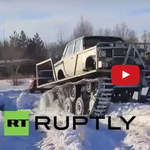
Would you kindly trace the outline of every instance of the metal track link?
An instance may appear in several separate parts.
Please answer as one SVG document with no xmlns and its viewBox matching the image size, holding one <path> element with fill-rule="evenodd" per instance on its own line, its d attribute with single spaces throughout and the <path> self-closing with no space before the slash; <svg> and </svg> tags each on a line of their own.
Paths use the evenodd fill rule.
<svg viewBox="0 0 150 150">
<path fill-rule="evenodd" d="M 93 108 L 91 112 L 90 116 L 96 117 L 98 116 L 100 117 L 105 116 L 106 113 L 109 106 L 109 102 L 110 103 L 113 90 L 113 83 L 112 85 L 111 80 L 110 78 L 106 80 L 104 79 L 106 78 L 99 78 L 98 83 L 98 92 L 97 90 L 96 100 Z M 102 86 L 104 85 L 110 85 L 108 86 Z"/>
</svg>

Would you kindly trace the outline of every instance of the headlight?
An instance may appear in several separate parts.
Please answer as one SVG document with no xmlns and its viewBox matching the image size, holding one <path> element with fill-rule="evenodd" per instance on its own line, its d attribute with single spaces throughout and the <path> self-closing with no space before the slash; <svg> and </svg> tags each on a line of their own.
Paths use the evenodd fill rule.
<svg viewBox="0 0 150 150">
<path fill-rule="evenodd" d="M 102 57 L 106 57 L 106 51 L 105 50 L 101 50 L 100 53 L 100 55 L 98 56 Z"/>
<path fill-rule="evenodd" d="M 143 57 L 145 57 L 145 53 L 144 52 L 140 52 L 140 56 Z"/>
</svg>

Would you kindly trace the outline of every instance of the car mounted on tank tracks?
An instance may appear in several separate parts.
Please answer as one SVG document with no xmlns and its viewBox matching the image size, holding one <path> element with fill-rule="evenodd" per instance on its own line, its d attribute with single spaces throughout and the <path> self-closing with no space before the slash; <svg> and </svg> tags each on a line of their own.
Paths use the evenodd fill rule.
<svg viewBox="0 0 150 150">
<path fill-rule="evenodd" d="M 141 91 L 143 87 L 147 86 L 146 76 L 149 71 L 145 65 L 146 51 L 142 46 L 146 43 L 126 43 L 123 39 L 118 37 L 96 36 L 88 36 L 84 37 L 81 37 L 72 41 L 66 45 L 61 59 L 56 63 L 54 65 L 51 59 L 46 60 L 37 64 L 36 65 L 37 79 L 40 66 L 48 64 L 51 68 L 53 72 L 54 79 L 55 81 L 40 85 L 36 79 L 38 88 L 44 88 L 49 91 L 45 94 L 53 93 L 59 101 L 65 111 L 78 115 L 102 116 L 106 114 L 110 102 L 118 103 L 119 102 L 128 102 L 132 97 L 134 92 L 137 91 L 138 93 L 138 97 L 137 102 L 143 102 Z M 111 81 L 111 70 L 112 66 L 117 65 L 127 65 L 135 65 L 139 66 L 140 70 L 140 80 L 139 84 L 135 85 L 113 85 Z"/>
</svg>

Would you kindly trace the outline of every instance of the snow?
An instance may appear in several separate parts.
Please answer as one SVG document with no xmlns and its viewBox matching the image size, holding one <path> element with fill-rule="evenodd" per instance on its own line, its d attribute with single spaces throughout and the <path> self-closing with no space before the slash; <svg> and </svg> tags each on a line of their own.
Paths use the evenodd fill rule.
<svg viewBox="0 0 150 150">
<path fill-rule="evenodd" d="M 37 141 L 39 141 L 45 136 L 41 133 L 38 132 L 40 131 L 34 130 L 34 122 L 30 122 L 30 135 L 26 137 L 24 136 L 14 136 L 16 137 L 10 136 L 4 136 L 3 129 L 4 128 L 3 125 L 3 115 L 1 111 L 0 113 L 0 150 L 28 150 L 32 149 L 33 150 L 38 150 L 37 146 L 35 145 Z"/>
<path fill-rule="evenodd" d="M 147 105 L 135 103 L 129 103 L 127 104 L 111 104 L 109 111 L 107 115 L 112 117 L 112 126 L 119 127 L 123 128 L 121 129 L 123 130 L 108 130 L 108 118 L 100 120 L 100 130 L 95 130 L 95 122 L 92 120 L 90 120 L 88 125 L 85 128 L 85 139 L 86 143 L 90 143 L 91 149 L 91 150 L 96 149 L 96 146 L 100 148 L 105 147 L 105 150 L 120 148 L 123 149 L 146 150 L 150 149 L 150 136 L 149 138 L 150 132 L 150 105 Z M 126 130 L 126 126 L 125 125 L 119 118 L 119 116 L 123 116 L 127 121 L 133 116 L 137 116 L 136 117 L 131 123 L 129 130 Z"/>
<path fill-rule="evenodd" d="M 8 97 L 3 94 L 0 94 L 0 109 L 2 106 L 4 110 L 13 110 L 11 111 L 16 110 L 17 110 L 17 107 L 15 102 L 13 101 Z"/>
<path fill-rule="evenodd" d="M 5 81 L 4 80 L 0 81 L 0 85 L 2 85 L 0 88 L 0 106 L 2 106 L 3 105 L 5 110 L 17 110 L 18 108 L 21 109 L 29 109 L 29 110 L 33 108 L 32 105 L 38 100 L 38 96 L 34 95 L 36 96 L 31 95 L 28 93 L 23 92 L 22 90 L 25 90 L 28 86 L 28 79 L 27 79 L 23 82 L 27 84 L 25 84 L 22 86 L 16 87 L 10 86 L 9 82 Z M 0 111 L 0 150 L 6 150 L 11 149 L 20 150 L 28 150 L 26 149 L 38 150 L 36 143 L 40 141 L 44 138 L 45 134 L 39 131 L 34 129 L 35 127 L 34 121 L 30 121 L 30 135 L 28 136 L 4 136 L 3 127 L 4 129 L 3 123 L 4 125 L 3 118 L 3 113 L 4 112 Z M 13 94 L 13 98 L 12 96 Z M 2 90 L 3 89 L 5 90 Z"/>
<path fill-rule="evenodd" d="M 17 99 L 17 101 L 16 99 L 18 109 L 33 109 L 34 108 L 34 104 L 38 101 L 38 98 L 37 98 L 31 94 L 30 93 L 22 92 Z"/>
<path fill-rule="evenodd" d="M 0 92 L 3 91 L 4 92 L 8 92 L 9 91 L 10 93 L 10 90 L 13 92 L 17 90 L 17 91 L 20 90 L 18 91 L 22 90 L 21 91 L 26 89 L 29 85 L 29 82 L 30 78 L 26 78 L 28 79 L 19 79 L 24 82 L 23 83 L 23 84 L 19 86 L 13 86 L 11 85 L 12 81 L 13 80 L 0 80 Z"/>
<path fill-rule="evenodd" d="M 91 119 L 88 124 L 85 128 L 85 132 L 84 130 L 85 136 L 85 140 L 84 138 L 86 147 L 89 150 L 97 150 L 98 148 L 100 149 L 111 150 L 115 150 L 113 149 L 118 150 L 116 149 L 122 150 L 126 148 L 124 147 L 122 142 L 126 136 L 126 133 L 122 131 L 116 131 L 108 130 L 108 127 L 103 125 L 100 125 L 100 130 L 95 130 L 95 124 Z"/>
<path fill-rule="evenodd" d="M 58 106 L 57 101 L 53 102 L 54 98 L 49 92 L 49 99 L 47 93 L 42 95 L 38 94 L 31 94 L 24 91 L 28 86 L 28 79 L 26 79 L 25 84 L 21 86 L 17 87 L 10 86 L 7 81 L 2 80 L 0 83 L 1 87 L 0 88 L 0 106 L 4 105 L 5 110 L 28 109 L 31 111 L 30 118 L 30 135 L 26 137 L 24 136 L 4 136 L 3 131 L 3 114 L 0 110 L 0 150 L 6 150 L 10 149 L 21 150 L 19 149 L 25 150 L 29 149 L 36 150 L 101 150 L 132 150 L 130 149 L 139 150 L 150 150 L 150 105 L 135 103 L 119 104 L 115 104 L 111 103 L 109 110 L 105 119 L 100 119 L 99 131 L 95 127 L 96 123 L 93 119 L 89 119 L 87 126 L 78 126 L 77 130 L 72 129 L 73 122 L 72 118 L 74 115 L 65 112 Z M 34 129 L 34 122 L 35 116 L 50 116 L 51 121 L 49 126 L 51 130 L 47 130 L 44 126 L 40 126 L 38 131 Z M 69 116 L 70 120 L 69 121 L 70 126 L 65 130 L 58 130 L 54 128 L 54 116 L 57 116 L 58 118 L 57 122 L 59 127 L 66 125 L 66 116 Z M 137 116 L 131 123 L 129 130 L 126 130 L 126 126 L 123 121 L 119 120 L 119 116 L 123 116 L 127 121 L 133 116 Z M 121 130 L 108 130 L 108 116 L 112 116 L 112 126 L 121 127 Z"/>
<path fill-rule="evenodd" d="M 11 64 L 20 63 L 28 62 L 31 63 L 35 61 L 31 59 L 16 59 L 12 60 L 6 60 L 7 66 L 9 64 L 13 65 Z M 1 66 L 5 66 L 5 60 L 0 60 L 0 64 Z"/>
<path fill-rule="evenodd" d="M 42 109 L 39 104 L 39 108 L 33 110 L 34 112 L 33 116 L 31 117 L 33 121 L 34 120 L 34 116 L 47 116 L 51 118 L 50 128 L 51 128 L 50 130 L 46 130 L 46 128 L 42 126 L 40 126 L 40 130 L 44 131 L 46 132 L 46 136 L 43 140 L 38 143 L 39 148 L 46 150 L 53 150 L 55 147 L 55 150 L 83 150 L 83 146 L 80 135 L 79 130 L 73 130 L 72 127 L 72 119 L 71 119 L 73 115 L 65 112 L 59 107 L 58 107 L 57 103 L 53 103 L 49 108 L 45 109 L 46 108 L 46 104 Z M 61 131 L 54 128 L 53 123 L 54 122 L 53 117 L 56 116 L 57 116 L 58 120 L 57 119 L 58 125 L 59 126 L 64 126 L 66 123 L 66 116 L 70 116 L 70 125 L 68 129 L 66 130 L 61 130 Z M 40 107 L 40 111 L 39 109 Z"/>
</svg>

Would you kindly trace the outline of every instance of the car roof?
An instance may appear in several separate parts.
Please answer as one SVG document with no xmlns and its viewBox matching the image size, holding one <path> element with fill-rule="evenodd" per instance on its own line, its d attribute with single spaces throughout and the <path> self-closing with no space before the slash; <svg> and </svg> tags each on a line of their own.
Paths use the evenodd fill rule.
<svg viewBox="0 0 150 150">
<path fill-rule="evenodd" d="M 110 40 L 108 41 L 119 40 L 124 41 L 121 37 L 111 36 L 84 36 L 81 38 L 85 39 L 88 38 L 86 39 L 90 38 L 89 39 L 91 38 L 105 40 Z"/>
<path fill-rule="evenodd" d="M 66 46 L 71 45 L 69 44 L 75 41 L 81 39 L 91 39 L 89 38 L 93 39 L 91 38 L 97 39 L 101 39 L 103 41 L 104 40 L 108 40 L 110 42 L 114 42 L 114 40 L 119 40 L 117 41 L 121 40 L 123 43 L 124 41 L 121 37 L 113 36 L 82 36 L 80 37 L 70 41 Z"/>
</svg>

